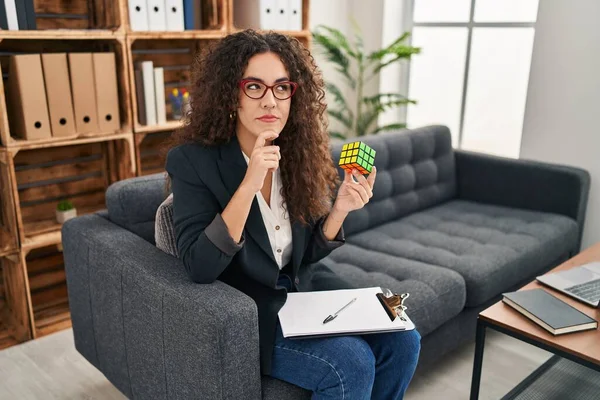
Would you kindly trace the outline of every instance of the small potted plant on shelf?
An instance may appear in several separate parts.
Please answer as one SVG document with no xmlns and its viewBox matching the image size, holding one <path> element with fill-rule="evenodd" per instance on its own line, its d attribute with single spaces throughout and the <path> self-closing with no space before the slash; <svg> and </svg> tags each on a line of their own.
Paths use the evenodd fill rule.
<svg viewBox="0 0 600 400">
<path fill-rule="evenodd" d="M 58 203 L 56 211 L 56 218 L 59 223 L 63 223 L 68 220 L 77 216 L 77 211 L 73 204 L 68 200 L 63 200 Z"/>
</svg>

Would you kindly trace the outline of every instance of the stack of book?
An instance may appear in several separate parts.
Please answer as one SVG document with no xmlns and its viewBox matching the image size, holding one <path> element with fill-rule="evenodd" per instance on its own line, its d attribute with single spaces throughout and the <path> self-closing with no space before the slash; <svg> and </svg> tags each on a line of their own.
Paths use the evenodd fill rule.
<svg viewBox="0 0 600 400">
<path fill-rule="evenodd" d="M 138 117 L 138 122 L 142 125 L 160 125 L 166 123 L 168 113 L 171 120 L 179 120 L 184 115 L 189 104 L 189 94 L 185 88 L 173 88 L 168 92 L 169 107 L 167 107 L 167 90 L 164 79 L 164 67 L 154 67 L 153 61 L 142 61 L 136 63 L 135 74 L 135 85 L 137 101 Z"/>
</svg>

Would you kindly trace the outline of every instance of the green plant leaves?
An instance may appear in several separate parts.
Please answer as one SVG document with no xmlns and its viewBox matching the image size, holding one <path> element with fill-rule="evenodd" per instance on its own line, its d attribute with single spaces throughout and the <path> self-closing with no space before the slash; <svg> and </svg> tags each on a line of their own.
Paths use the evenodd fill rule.
<svg viewBox="0 0 600 400">
<path fill-rule="evenodd" d="M 355 93 L 356 104 L 351 107 L 339 87 L 329 82 L 325 83 L 327 94 L 333 97 L 333 104 L 335 108 L 331 109 L 332 104 L 328 105 L 328 114 L 342 124 L 346 132 L 329 131 L 331 137 L 344 139 L 354 134 L 358 136 L 368 134 L 371 128 L 376 122 L 379 115 L 384 111 L 408 104 L 416 104 L 416 102 L 396 93 L 383 93 L 373 96 L 362 96 L 365 83 L 379 74 L 382 68 L 421 52 L 421 48 L 408 45 L 404 42 L 409 38 L 410 33 L 406 32 L 384 48 L 365 54 L 363 36 L 359 25 L 354 18 L 351 18 L 352 31 L 354 36 L 352 44 L 340 30 L 322 25 L 318 26 L 312 34 L 315 43 L 323 49 L 326 59 L 333 64 L 338 72 L 342 74 L 346 82 Z M 373 133 L 406 127 L 401 123 L 395 123 L 373 129 Z"/>
</svg>

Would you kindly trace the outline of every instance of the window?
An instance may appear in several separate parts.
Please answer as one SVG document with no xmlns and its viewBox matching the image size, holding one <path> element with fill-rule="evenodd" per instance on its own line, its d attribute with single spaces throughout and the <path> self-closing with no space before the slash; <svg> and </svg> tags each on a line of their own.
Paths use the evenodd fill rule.
<svg viewBox="0 0 600 400">
<path fill-rule="evenodd" d="M 412 46 L 422 47 L 422 53 L 412 57 L 408 87 L 408 97 L 417 100 L 419 104 L 409 106 L 407 112 L 407 123 L 410 128 L 431 124 L 445 124 L 451 129 L 454 147 L 511 157 L 518 157 L 519 153 L 536 18 L 539 0 L 413 0 Z"/>
</svg>

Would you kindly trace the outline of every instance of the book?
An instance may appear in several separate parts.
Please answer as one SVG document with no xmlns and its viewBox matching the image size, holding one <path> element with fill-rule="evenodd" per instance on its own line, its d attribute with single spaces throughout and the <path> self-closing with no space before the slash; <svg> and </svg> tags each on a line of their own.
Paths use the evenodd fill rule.
<svg viewBox="0 0 600 400">
<path fill-rule="evenodd" d="M 295 339 L 329 336 L 352 335 L 360 335 L 384 332 L 412 330 L 415 326 L 408 316 L 397 316 L 392 320 L 376 294 L 382 293 L 381 287 L 370 287 L 368 288 L 332 290 L 309 292 L 294 292 L 288 293 L 286 302 L 278 314 L 284 337 Z M 323 323 L 326 318 L 346 306 L 349 305 L 329 322 Z"/>
<path fill-rule="evenodd" d="M 516 310 L 554 335 L 559 335 L 574 332 L 595 329 L 598 327 L 598 322 L 565 302 L 542 289 L 527 290 L 512 292 L 503 294 L 503 302 Z"/>
</svg>

